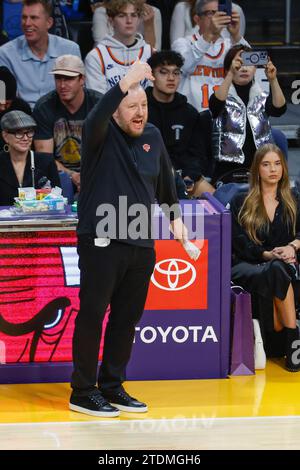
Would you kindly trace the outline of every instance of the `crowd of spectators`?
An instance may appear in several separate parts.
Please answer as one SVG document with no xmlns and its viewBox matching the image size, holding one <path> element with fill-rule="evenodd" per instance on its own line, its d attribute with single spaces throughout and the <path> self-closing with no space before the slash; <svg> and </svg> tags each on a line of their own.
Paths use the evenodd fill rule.
<svg viewBox="0 0 300 470">
<path fill-rule="evenodd" d="M 244 64 L 242 52 L 251 52 L 251 46 L 244 38 L 247 34 L 247 19 L 239 5 L 233 2 L 231 15 L 219 10 L 217 0 L 160 0 L 156 1 L 134 0 L 75 1 L 71 0 L 4 0 L 0 8 L 0 81 L 4 84 L 5 96 L 0 96 L 0 116 L 3 130 L 0 140 L 0 164 L 3 171 L 8 168 L 11 174 L 16 170 L 16 150 L 10 150 L 25 140 L 21 161 L 26 168 L 26 155 L 32 145 L 39 161 L 43 152 L 54 157 L 57 169 L 70 176 L 76 193 L 80 191 L 81 138 L 83 122 L 101 96 L 118 83 L 136 60 L 150 63 L 155 80 L 152 85 L 146 80 L 141 84 L 147 91 L 149 119 L 160 131 L 176 174 L 179 197 L 200 197 L 203 192 L 220 194 L 220 188 L 215 192 L 215 182 L 234 182 L 234 170 L 245 170 L 246 174 L 253 173 L 253 164 L 260 178 L 263 171 L 261 165 L 266 155 L 280 162 L 285 183 L 287 179 L 285 165 L 277 147 L 269 147 L 258 162 L 254 152 L 275 143 L 268 116 L 281 116 L 287 108 L 277 77 L 277 70 L 269 57 L 265 70 L 270 92 L 263 92 L 256 77 L 256 67 Z M 236 239 L 233 249 L 241 249 L 237 227 L 243 227 L 244 244 L 249 237 L 259 245 L 261 241 L 245 221 L 245 213 L 254 217 L 256 212 L 246 211 L 256 186 L 252 183 L 246 205 L 241 203 L 235 214 Z M 81 45 L 71 40 L 68 25 L 89 22 L 94 46 L 83 58 Z M 268 212 L 269 205 L 264 198 L 269 183 L 263 180 L 259 208 L 265 215 L 265 226 L 270 230 L 277 204 Z M 25 113 L 25 122 L 32 124 L 15 129 L 5 128 L 6 116 L 12 112 Z M 297 231 L 289 231 L 283 243 L 287 243 L 289 256 L 293 245 L 298 252 Z M 294 319 L 290 323 L 280 316 L 281 310 L 278 306 L 277 326 L 294 329 Z M 272 259 L 285 263 L 291 258 L 279 257 L 276 244 L 270 248 Z M 289 192 L 288 200 L 297 215 L 297 202 Z M 277 193 L 279 204 L 288 196 Z M 292 369 L 289 344 L 288 370 Z M 268 292 L 269 300 L 276 298 L 277 294 Z M 15 178 L 15 184 L 22 183 L 22 178 Z M 22 122 L 23 114 L 15 116 Z M 8 201 L 3 197 L 0 204 Z M 287 337 L 296 337 L 294 332 Z"/>
</svg>

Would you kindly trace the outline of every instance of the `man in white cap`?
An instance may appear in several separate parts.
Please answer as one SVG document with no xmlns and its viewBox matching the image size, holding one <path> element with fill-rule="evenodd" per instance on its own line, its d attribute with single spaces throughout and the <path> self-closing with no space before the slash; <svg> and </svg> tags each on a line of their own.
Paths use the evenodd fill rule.
<svg viewBox="0 0 300 470">
<path fill-rule="evenodd" d="M 63 55 L 56 59 L 53 69 L 50 73 L 54 75 L 56 89 L 39 99 L 34 109 L 33 114 L 38 126 L 35 136 L 35 147 L 38 152 L 54 153 L 58 170 L 68 173 L 77 191 L 80 190 L 81 135 L 83 122 L 87 115 L 102 95 L 98 92 L 94 90 L 89 90 L 84 87 L 85 79 L 85 71 L 83 62 L 79 57 L 72 55 Z"/>
</svg>

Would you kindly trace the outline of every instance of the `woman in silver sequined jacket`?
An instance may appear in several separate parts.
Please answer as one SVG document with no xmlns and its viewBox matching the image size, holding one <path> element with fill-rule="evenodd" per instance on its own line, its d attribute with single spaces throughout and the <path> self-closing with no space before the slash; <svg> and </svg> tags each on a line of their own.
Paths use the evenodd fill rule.
<svg viewBox="0 0 300 470">
<path fill-rule="evenodd" d="M 265 67 L 265 73 L 270 85 L 270 94 L 264 93 L 254 78 L 256 70 L 255 66 L 244 65 L 241 55 L 243 51 L 252 51 L 248 47 L 238 44 L 229 50 L 224 60 L 225 78 L 222 84 L 210 98 L 210 107 L 213 117 L 213 154 L 215 165 L 213 176 L 214 181 L 227 172 L 242 169 L 249 169 L 251 165 L 255 151 L 263 145 L 269 143 L 273 143 L 269 116 L 280 116 L 286 111 L 286 101 L 277 79 L 277 70 L 270 59 Z"/>
</svg>

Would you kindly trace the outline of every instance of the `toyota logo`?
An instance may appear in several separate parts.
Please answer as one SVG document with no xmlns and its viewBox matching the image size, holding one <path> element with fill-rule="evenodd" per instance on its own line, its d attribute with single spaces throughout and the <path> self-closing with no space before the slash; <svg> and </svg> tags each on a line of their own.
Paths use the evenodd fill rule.
<svg viewBox="0 0 300 470">
<path fill-rule="evenodd" d="M 184 260 L 180 259 L 176 259 L 172 258 L 163 260 L 156 264 L 151 279 L 154 285 L 160 289 L 170 291 L 177 291 L 185 289 L 189 287 L 195 281 L 196 277 L 196 270 L 192 264 Z M 157 281 L 158 273 L 164 276 L 160 276 L 160 282 Z M 180 282 L 181 276 L 184 276 L 184 282 Z M 162 282 L 164 278 L 166 282 Z"/>
</svg>

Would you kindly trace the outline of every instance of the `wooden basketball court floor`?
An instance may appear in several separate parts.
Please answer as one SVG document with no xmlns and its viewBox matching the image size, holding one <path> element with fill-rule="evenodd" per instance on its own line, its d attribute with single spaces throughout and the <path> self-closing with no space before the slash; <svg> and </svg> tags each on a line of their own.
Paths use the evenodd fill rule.
<svg viewBox="0 0 300 470">
<path fill-rule="evenodd" d="M 199 449 L 300 449 L 300 373 L 290 373 L 284 370 L 281 363 L 269 361 L 265 370 L 257 372 L 255 376 L 242 376 L 225 379 L 206 380 L 134 382 L 125 383 L 127 391 L 148 403 L 150 412 L 144 414 L 122 413 L 120 417 L 107 419 L 91 417 L 68 410 L 68 402 L 70 390 L 68 383 L 48 384 L 0 385 L 0 449 L 14 450 L 29 449 L 61 449 L 127 450 L 139 449 L 152 450 L 175 449 L 186 450 Z"/>
</svg>

